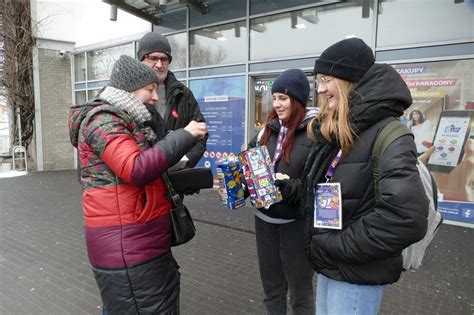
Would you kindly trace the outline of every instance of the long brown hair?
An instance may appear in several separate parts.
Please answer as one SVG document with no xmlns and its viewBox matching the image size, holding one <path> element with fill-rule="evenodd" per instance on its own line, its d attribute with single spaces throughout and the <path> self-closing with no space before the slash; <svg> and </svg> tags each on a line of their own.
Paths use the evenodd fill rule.
<svg viewBox="0 0 474 315">
<path fill-rule="evenodd" d="M 282 159 L 288 166 L 290 159 L 290 154 L 294 143 L 295 133 L 297 128 L 301 123 L 303 121 L 306 114 L 306 108 L 302 106 L 299 102 L 290 97 L 291 105 L 289 118 L 284 122 L 284 126 L 288 128 L 287 133 L 284 140 L 282 148 Z M 271 135 L 271 131 L 268 125 L 273 119 L 278 118 L 276 111 L 273 107 L 267 118 L 263 134 L 258 144 L 261 145 L 266 145 Z"/>
<path fill-rule="evenodd" d="M 308 136 L 315 141 L 315 136 L 312 130 L 312 124 L 316 118 L 321 124 L 321 132 L 324 138 L 331 143 L 334 135 L 338 142 L 338 144 L 344 155 L 350 151 L 355 141 L 355 134 L 351 127 L 349 119 L 349 103 L 348 96 L 354 87 L 354 83 L 342 79 L 334 78 L 338 93 L 338 103 L 336 109 L 330 109 L 327 98 L 324 95 L 318 94 L 318 102 L 320 109 L 319 114 L 310 121 L 308 128 Z"/>
</svg>

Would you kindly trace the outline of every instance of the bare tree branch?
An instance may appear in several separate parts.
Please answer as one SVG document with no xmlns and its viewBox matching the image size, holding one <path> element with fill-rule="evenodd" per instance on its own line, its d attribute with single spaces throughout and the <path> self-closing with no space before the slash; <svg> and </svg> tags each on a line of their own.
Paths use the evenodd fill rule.
<svg viewBox="0 0 474 315">
<path fill-rule="evenodd" d="M 19 108 L 22 131 L 22 144 L 27 148 L 32 140 L 34 132 L 34 91 L 33 82 L 32 51 L 34 40 L 32 34 L 30 4 L 30 0 L 0 0 L 0 11 L 1 23 L 4 45 L 4 72 L 0 82 L 5 88 L 7 103 L 15 114 Z M 12 120 L 13 121 L 11 138 L 14 146 L 19 143 L 18 125 L 17 116 L 15 115 Z"/>
</svg>

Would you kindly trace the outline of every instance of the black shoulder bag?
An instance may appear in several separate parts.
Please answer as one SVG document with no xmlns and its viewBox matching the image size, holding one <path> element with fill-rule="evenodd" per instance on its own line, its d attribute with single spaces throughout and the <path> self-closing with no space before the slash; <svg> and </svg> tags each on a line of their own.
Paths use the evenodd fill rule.
<svg viewBox="0 0 474 315">
<path fill-rule="evenodd" d="M 189 211 L 183 203 L 181 198 L 179 194 L 177 194 L 171 183 L 167 173 L 163 173 L 162 177 L 166 183 L 169 195 L 170 196 L 174 206 L 170 211 L 170 214 L 172 222 L 172 231 L 171 246 L 178 246 L 186 243 L 192 239 L 195 235 L 196 230 Z"/>
</svg>

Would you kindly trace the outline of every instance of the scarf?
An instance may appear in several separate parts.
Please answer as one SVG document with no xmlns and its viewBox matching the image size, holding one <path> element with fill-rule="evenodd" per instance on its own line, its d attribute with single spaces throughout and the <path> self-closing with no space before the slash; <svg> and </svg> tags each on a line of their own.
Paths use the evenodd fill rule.
<svg viewBox="0 0 474 315">
<path fill-rule="evenodd" d="M 321 123 L 315 118 L 312 124 L 312 130 L 315 136 L 316 141 L 312 146 L 305 164 L 302 179 L 304 179 L 303 192 L 302 196 L 306 197 L 304 204 L 303 202 L 304 209 L 302 209 L 305 214 L 312 212 L 312 207 L 314 196 L 313 187 L 318 183 L 325 181 L 325 174 L 330 163 L 339 151 L 339 148 L 337 144 L 337 140 L 334 137 L 331 142 L 324 138 L 320 130 Z"/>
<path fill-rule="evenodd" d="M 130 115 L 133 120 L 139 124 L 140 130 L 145 136 L 145 137 L 149 142 L 154 143 L 157 139 L 157 135 L 150 126 L 149 122 L 152 117 L 149 111 L 143 103 L 138 100 L 135 96 L 128 92 L 114 88 L 114 87 L 107 86 L 100 94 L 99 96 L 106 101 L 112 105 L 116 107 Z"/>
</svg>

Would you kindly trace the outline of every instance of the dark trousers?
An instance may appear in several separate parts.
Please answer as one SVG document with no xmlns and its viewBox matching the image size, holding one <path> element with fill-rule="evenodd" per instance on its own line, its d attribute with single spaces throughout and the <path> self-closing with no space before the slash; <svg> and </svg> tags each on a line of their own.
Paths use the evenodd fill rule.
<svg viewBox="0 0 474 315">
<path fill-rule="evenodd" d="M 268 314 L 286 314 L 287 306 L 287 295 L 288 289 L 290 295 L 289 299 L 293 314 L 314 314 L 315 300 L 313 290 L 313 271 L 310 264 L 307 259 L 304 250 L 304 232 L 305 220 L 297 220 L 293 222 L 284 224 L 274 224 L 266 222 L 255 216 L 255 223 L 257 250 L 260 272 L 264 293 L 264 304 Z"/>
</svg>

